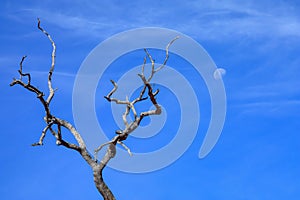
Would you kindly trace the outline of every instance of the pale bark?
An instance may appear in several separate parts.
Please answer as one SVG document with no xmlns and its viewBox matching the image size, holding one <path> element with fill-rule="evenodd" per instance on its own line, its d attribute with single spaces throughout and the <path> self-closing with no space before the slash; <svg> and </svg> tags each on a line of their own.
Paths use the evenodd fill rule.
<svg viewBox="0 0 300 200">
<path fill-rule="evenodd" d="M 163 64 L 156 69 L 154 61 L 148 51 L 145 50 L 147 57 L 150 59 L 152 66 L 150 75 L 147 79 L 144 74 L 144 70 L 146 62 L 146 58 L 144 59 L 144 63 L 141 74 L 139 74 L 144 86 L 137 98 L 132 101 L 127 100 L 119 100 L 111 97 L 118 88 L 117 84 L 113 80 L 111 81 L 114 87 L 110 93 L 105 97 L 108 101 L 126 105 L 125 111 L 122 117 L 126 128 L 123 130 L 116 131 L 116 136 L 109 141 L 99 146 L 95 151 L 94 158 L 88 151 L 85 143 L 80 134 L 72 124 L 65 120 L 57 117 L 50 111 L 50 105 L 55 93 L 55 90 L 52 85 L 52 76 L 55 68 L 56 50 L 56 45 L 49 34 L 40 25 L 40 21 L 38 18 L 38 29 L 42 31 L 46 35 L 52 46 L 51 63 L 48 75 L 48 95 L 45 99 L 45 94 L 35 86 L 31 84 L 31 77 L 30 73 L 23 73 L 23 63 L 26 57 L 26 55 L 21 59 L 19 72 L 20 78 L 13 80 L 10 86 L 19 85 L 25 89 L 35 94 L 43 106 L 45 113 L 44 120 L 46 124 L 37 143 L 32 144 L 32 146 L 38 146 L 43 145 L 43 141 L 47 133 L 50 132 L 56 139 L 56 144 L 77 151 L 87 163 L 92 168 L 95 186 L 104 199 L 105 200 L 116 200 L 110 189 L 105 182 L 102 175 L 103 170 L 111 159 L 116 156 L 116 145 L 119 144 L 128 151 L 129 154 L 132 155 L 130 148 L 126 146 L 123 142 L 139 125 L 144 117 L 151 115 L 157 115 L 161 113 L 161 108 L 155 98 L 159 91 L 153 92 L 150 82 L 154 74 L 164 67 L 168 59 L 169 55 L 168 53 L 169 47 L 177 38 L 173 39 L 166 47 L 166 56 Z M 156 109 L 143 112 L 137 114 L 134 106 L 136 103 L 147 99 L 150 98 L 150 100 Z M 67 141 L 63 139 L 62 128 L 63 128 L 70 132 L 76 141 L 76 144 Z M 108 145 L 106 152 L 102 159 L 99 162 L 97 158 L 97 154 L 105 145 Z M 127 117 L 131 110 L 134 115 L 134 120 L 128 124 Z M 143 97 L 147 89 L 148 91 L 147 96 Z M 27 81 L 22 80 L 27 77 Z"/>
</svg>

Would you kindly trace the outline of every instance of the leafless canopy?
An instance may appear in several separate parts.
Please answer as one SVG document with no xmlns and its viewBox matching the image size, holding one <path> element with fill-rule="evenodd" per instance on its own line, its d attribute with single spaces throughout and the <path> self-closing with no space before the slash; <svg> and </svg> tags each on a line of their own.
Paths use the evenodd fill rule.
<svg viewBox="0 0 300 200">
<path fill-rule="evenodd" d="M 124 130 L 116 131 L 116 136 L 109 141 L 101 145 L 95 150 L 94 155 L 90 154 L 87 149 L 84 141 L 80 134 L 72 124 L 65 120 L 58 118 L 51 112 L 50 107 L 51 102 L 55 94 L 55 90 L 52 85 L 52 76 L 55 68 L 56 50 L 56 44 L 46 30 L 43 29 L 40 24 L 40 20 L 38 18 L 38 29 L 46 35 L 52 46 L 51 65 L 48 73 L 48 77 L 47 81 L 48 85 L 48 96 L 35 86 L 31 84 L 31 74 L 23 72 L 23 63 L 27 56 L 23 56 L 20 63 L 20 67 L 18 71 L 20 76 L 18 79 L 14 79 L 10 85 L 10 86 L 19 85 L 25 89 L 35 94 L 43 106 L 45 113 L 44 119 L 45 123 L 45 126 L 38 141 L 31 146 L 38 146 L 43 145 L 43 141 L 47 133 L 50 132 L 56 139 L 56 144 L 77 151 L 93 170 L 94 183 L 95 183 L 97 189 L 105 200 L 113 200 L 115 198 L 111 191 L 104 181 L 102 175 L 102 171 L 110 160 L 110 159 L 114 157 L 116 153 L 116 145 L 119 144 L 127 150 L 130 155 L 132 155 L 130 148 L 125 145 L 123 141 L 139 126 L 143 118 L 150 115 L 159 115 L 161 112 L 161 107 L 157 102 L 155 97 L 159 92 L 159 90 L 153 91 L 150 81 L 157 72 L 164 68 L 169 58 L 169 47 L 178 37 L 174 38 L 166 47 L 166 56 L 163 64 L 156 68 L 155 63 L 149 52 L 145 48 L 144 50 L 146 54 L 140 75 L 138 74 L 144 86 L 140 92 L 138 97 L 131 101 L 127 98 L 124 100 L 120 100 L 112 97 L 118 87 L 117 83 L 112 80 L 113 88 L 109 94 L 105 97 L 109 102 L 113 102 L 117 104 L 123 104 L 127 106 L 122 117 L 125 126 Z M 156 109 L 138 113 L 136 112 L 135 105 L 137 103 L 149 99 Z M 65 129 L 71 133 L 75 139 L 77 143 L 75 144 L 67 141 L 63 138 L 62 129 Z M 144 73 L 147 60 L 148 58 L 151 63 L 151 72 L 148 78 Z M 108 147 L 105 154 L 100 161 L 97 158 L 97 154 L 106 144 Z M 127 117 L 131 111 L 134 115 L 134 119 L 131 123 L 127 121 Z"/>
</svg>

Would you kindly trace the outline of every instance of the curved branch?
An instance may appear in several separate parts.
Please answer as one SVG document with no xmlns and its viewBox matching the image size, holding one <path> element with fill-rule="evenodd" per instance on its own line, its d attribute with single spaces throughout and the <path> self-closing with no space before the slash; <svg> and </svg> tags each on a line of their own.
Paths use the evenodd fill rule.
<svg viewBox="0 0 300 200">
<path fill-rule="evenodd" d="M 169 56 L 169 49 L 172 44 L 178 39 L 179 39 L 179 36 L 177 36 L 172 40 L 170 41 L 166 47 L 165 51 L 166 53 L 165 59 L 162 65 L 156 69 L 156 72 L 162 69 L 166 64 L 168 60 Z"/>
<path fill-rule="evenodd" d="M 46 135 L 46 132 L 50 129 L 53 124 L 53 122 L 52 122 L 48 124 L 47 125 L 43 130 L 39 140 L 37 143 L 32 144 L 32 146 L 38 146 L 43 145 L 43 141 Z"/>
<path fill-rule="evenodd" d="M 146 56 L 143 63 L 141 70 L 141 74 L 137 75 L 142 79 L 144 86 L 140 93 L 138 97 L 131 102 L 127 97 L 125 102 L 118 99 L 110 97 L 116 92 L 118 87 L 117 83 L 111 79 L 111 81 L 114 87 L 105 98 L 110 102 L 114 102 L 117 104 L 127 104 L 124 114 L 122 116 L 125 127 L 125 129 L 121 131 L 116 131 L 117 136 L 95 149 L 94 154 L 95 159 L 97 160 L 97 154 L 104 146 L 109 145 L 116 145 L 117 143 L 124 147 L 128 152 L 131 156 L 131 151 L 122 141 L 126 140 L 129 134 L 133 132 L 140 124 L 143 118 L 150 115 L 157 115 L 161 114 L 162 110 L 160 105 L 156 102 L 155 96 L 158 94 L 159 90 L 153 91 L 150 81 L 156 72 L 160 70 L 166 65 L 169 55 L 169 48 L 173 42 L 179 38 L 178 36 L 171 40 L 166 47 L 166 57 L 163 63 L 159 68 L 155 69 L 155 62 L 148 50 L 144 49 Z M 134 105 L 136 103 L 147 99 L 147 97 L 143 98 L 144 93 L 148 88 L 148 96 L 150 100 L 156 109 L 143 112 L 141 112 L 138 116 Z M 146 57 L 150 58 L 151 66 L 151 73 L 147 79 L 144 74 L 146 62 Z M 130 123 L 128 123 L 127 118 L 130 112 L 131 110 L 134 116 L 134 120 Z"/>
<path fill-rule="evenodd" d="M 174 38 L 166 47 L 166 56 L 162 65 L 155 70 L 155 62 L 147 50 L 145 50 L 146 54 L 142 67 L 142 71 L 139 75 L 145 85 L 137 98 L 131 101 L 127 97 L 125 101 L 122 101 L 111 97 L 117 89 L 117 85 L 112 79 L 111 81 L 114 87 L 106 97 L 105 97 L 108 101 L 126 105 L 126 109 L 122 117 L 125 125 L 125 129 L 116 131 L 116 136 L 110 141 L 99 146 L 95 151 L 95 157 L 93 158 L 86 148 L 86 144 L 80 134 L 72 124 L 65 120 L 57 118 L 50 112 L 50 108 L 49 106 L 54 96 L 55 91 L 52 86 L 52 77 L 55 67 L 56 49 L 56 45 L 47 31 L 42 28 L 40 19 L 38 19 L 38 29 L 46 35 L 52 46 L 51 65 L 48 75 L 48 83 L 49 95 L 45 100 L 44 93 L 35 86 L 31 84 L 31 77 L 30 73 L 23 73 L 23 63 L 26 57 L 24 55 L 20 63 L 20 68 L 18 71 L 20 75 L 20 79 L 14 79 L 9 86 L 20 85 L 27 90 L 36 94 L 43 106 L 45 111 L 44 121 L 46 122 L 46 126 L 43 130 L 38 142 L 33 144 L 33 146 L 42 145 L 47 132 L 49 130 L 56 139 L 56 144 L 79 152 L 83 159 L 89 164 L 93 171 L 94 180 L 96 187 L 105 200 L 115 200 L 115 198 L 111 191 L 104 181 L 102 175 L 104 169 L 110 160 L 116 156 L 116 145 L 119 144 L 131 155 L 131 150 L 122 141 L 126 140 L 130 133 L 134 131 L 140 124 L 140 123 L 145 116 L 153 115 L 157 115 L 161 113 L 161 108 L 155 98 L 159 90 L 158 90 L 153 93 L 150 82 L 155 73 L 162 69 L 166 64 L 169 57 L 169 47 L 178 37 Z M 134 106 L 136 103 L 147 99 L 148 97 L 156 109 L 142 112 L 138 115 Z M 73 136 L 77 143 L 76 145 L 63 139 L 61 127 L 66 128 Z M 147 79 L 144 75 L 144 73 L 147 57 L 150 59 L 152 65 L 151 68 L 151 74 Z M 97 154 L 105 145 L 108 145 L 106 152 L 100 162 L 97 162 Z M 130 123 L 127 122 L 127 117 L 129 114 L 132 110 L 135 119 Z M 22 79 L 23 77 L 27 77 L 27 84 Z M 143 97 L 146 91 L 148 89 L 148 93 L 147 97 Z M 52 126 L 57 126 L 57 131 L 56 128 Z"/>
<path fill-rule="evenodd" d="M 106 153 L 103 158 L 100 164 L 94 166 L 93 169 L 94 182 L 98 191 L 100 192 L 104 199 L 105 200 L 115 200 L 115 198 L 113 194 L 103 179 L 102 173 L 108 162 L 114 157 L 116 153 L 116 149 L 114 144 L 110 144 L 108 148 L 107 149 Z"/>
<path fill-rule="evenodd" d="M 20 69 L 18 71 L 20 75 L 20 79 L 21 81 L 23 76 L 27 76 L 28 78 L 27 86 L 28 85 L 30 85 L 31 79 L 31 75 L 28 73 L 23 73 L 23 63 L 25 59 L 27 56 L 23 56 L 21 60 L 19 66 L 20 64 Z"/>
<path fill-rule="evenodd" d="M 75 139 L 79 145 L 79 146 L 81 149 L 85 149 L 86 147 L 85 143 L 83 139 L 79 133 L 72 124 L 65 120 L 60 119 L 55 117 L 55 123 L 59 124 L 60 126 L 64 127 L 71 132 Z"/>
<path fill-rule="evenodd" d="M 49 105 L 54 95 L 55 90 L 53 89 L 52 84 L 52 75 L 54 70 L 55 64 L 56 51 L 56 47 L 55 43 L 52 39 L 49 33 L 43 29 L 40 25 L 41 22 L 39 18 L 38 19 L 38 29 L 42 31 L 48 38 L 52 45 L 51 63 L 51 66 L 48 75 L 48 81 L 49 95 L 46 101 Z"/>
</svg>

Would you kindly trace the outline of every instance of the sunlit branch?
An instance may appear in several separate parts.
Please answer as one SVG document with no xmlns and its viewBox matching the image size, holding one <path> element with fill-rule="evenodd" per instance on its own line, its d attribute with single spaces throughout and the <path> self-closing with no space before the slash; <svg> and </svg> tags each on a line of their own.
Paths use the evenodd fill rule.
<svg viewBox="0 0 300 200">
<path fill-rule="evenodd" d="M 48 75 L 48 81 L 49 95 L 46 101 L 49 105 L 54 95 L 55 90 L 53 89 L 52 84 L 52 75 L 54 70 L 55 64 L 56 51 L 56 47 L 55 43 L 52 39 L 50 35 L 47 31 L 43 29 L 40 25 L 41 22 L 39 18 L 38 19 L 38 29 L 42 31 L 48 38 L 52 45 L 51 63 L 51 66 Z"/>
</svg>

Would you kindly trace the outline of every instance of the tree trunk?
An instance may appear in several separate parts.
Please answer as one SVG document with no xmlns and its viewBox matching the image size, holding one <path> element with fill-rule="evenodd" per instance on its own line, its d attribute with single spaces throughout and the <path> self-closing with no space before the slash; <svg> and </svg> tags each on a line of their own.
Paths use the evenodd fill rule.
<svg viewBox="0 0 300 200">
<path fill-rule="evenodd" d="M 103 167 L 101 167 L 102 162 L 101 164 L 94 167 L 93 166 L 93 170 L 94 182 L 97 189 L 101 194 L 103 196 L 104 200 L 116 200 L 114 196 L 109 188 L 106 184 L 103 179 L 102 174 Z"/>
</svg>

